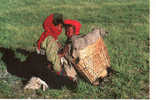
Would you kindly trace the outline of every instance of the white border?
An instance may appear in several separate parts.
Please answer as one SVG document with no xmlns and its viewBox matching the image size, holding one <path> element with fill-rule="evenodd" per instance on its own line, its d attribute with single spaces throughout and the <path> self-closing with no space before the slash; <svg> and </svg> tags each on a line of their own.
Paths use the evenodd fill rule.
<svg viewBox="0 0 156 100">
<path fill-rule="evenodd" d="M 150 0 L 150 99 L 155 100 L 156 100 L 156 78 L 155 80 L 156 74 L 156 65 L 155 67 L 156 63 L 156 22 L 155 24 L 156 20 L 156 1 L 154 0 Z"/>
</svg>

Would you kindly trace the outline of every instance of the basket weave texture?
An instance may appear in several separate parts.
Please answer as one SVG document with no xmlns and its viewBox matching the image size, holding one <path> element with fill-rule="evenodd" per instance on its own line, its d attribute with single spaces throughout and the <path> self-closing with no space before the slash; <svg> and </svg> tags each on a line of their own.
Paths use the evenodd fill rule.
<svg viewBox="0 0 156 100">
<path fill-rule="evenodd" d="M 107 49 L 105 44 L 104 43 L 103 39 L 101 37 L 99 38 L 98 38 L 96 42 L 79 51 L 80 55 L 80 60 L 78 64 L 77 65 L 77 69 L 82 73 L 83 73 L 84 76 L 92 83 L 98 78 L 102 77 L 102 73 L 105 73 L 106 72 L 106 68 L 109 67 L 110 67 L 110 58 L 109 58 Z"/>
</svg>

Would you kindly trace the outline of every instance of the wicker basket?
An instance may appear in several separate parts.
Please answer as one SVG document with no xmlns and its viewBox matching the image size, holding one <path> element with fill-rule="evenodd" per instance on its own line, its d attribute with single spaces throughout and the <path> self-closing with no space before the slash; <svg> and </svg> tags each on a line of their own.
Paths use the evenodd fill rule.
<svg viewBox="0 0 156 100">
<path fill-rule="evenodd" d="M 110 58 L 109 58 L 107 49 L 102 38 L 100 37 L 96 42 L 88 46 L 82 50 L 78 51 L 80 52 L 80 60 L 78 64 L 77 65 L 77 69 L 92 83 L 96 81 L 96 79 L 105 77 L 107 75 L 107 71 L 106 68 L 109 67 L 110 67 Z"/>
</svg>

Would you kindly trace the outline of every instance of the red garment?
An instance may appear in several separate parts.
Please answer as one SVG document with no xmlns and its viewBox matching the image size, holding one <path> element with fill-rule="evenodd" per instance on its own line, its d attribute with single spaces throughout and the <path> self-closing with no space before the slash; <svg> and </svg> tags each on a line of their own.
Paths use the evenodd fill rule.
<svg viewBox="0 0 156 100">
<path fill-rule="evenodd" d="M 62 30 L 61 28 L 59 31 L 59 28 L 53 24 L 53 14 L 52 14 L 46 18 L 43 24 L 44 32 L 42 33 L 38 42 L 38 48 L 40 51 L 40 46 L 41 44 L 47 36 L 51 36 L 55 38 L 57 41 L 58 36 L 61 34 Z"/>
<path fill-rule="evenodd" d="M 41 44 L 47 36 L 51 36 L 55 38 L 57 41 L 58 36 L 61 34 L 62 30 L 63 29 L 58 30 L 60 29 L 54 25 L 53 22 L 53 14 L 52 14 L 46 18 L 43 24 L 44 32 L 42 33 L 38 42 L 38 48 L 40 51 L 40 46 Z M 65 19 L 67 20 L 64 20 L 64 24 L 69 24 L 75 27 L 75 32 L 76 30 L 75 34 L 78 35 L 80 31 L 81 25 L 79 21 L 69 19 Z"/>
<path fill-rule="evenodd" d="M 66 19 L 65 21 L 64 19 L 64 24 L 69 24 L 75 27 L 75 34 L 78 35 L 80 31 L 81 26 L 80 22 L 76 20 Z"/>
</svg>

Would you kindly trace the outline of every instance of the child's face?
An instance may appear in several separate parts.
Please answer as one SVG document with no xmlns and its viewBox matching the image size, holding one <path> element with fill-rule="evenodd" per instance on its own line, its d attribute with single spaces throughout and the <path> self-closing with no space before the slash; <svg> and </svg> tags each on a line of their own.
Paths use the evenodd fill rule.
<svg viewBox="0 0 156 100">
<path fill-rule="evenodd" d="M 56 27 L 57 27 L 58 31 L 62 31 L 62 24 L 58 24 Z"/>
<path fill-rule="evenodd" d="M 73 33 L 74 35 L 74 30 L 72 26 L 68 27 L 66 30 L 66 34 L 68 37 L 72 37 Z"/>
</svg>

